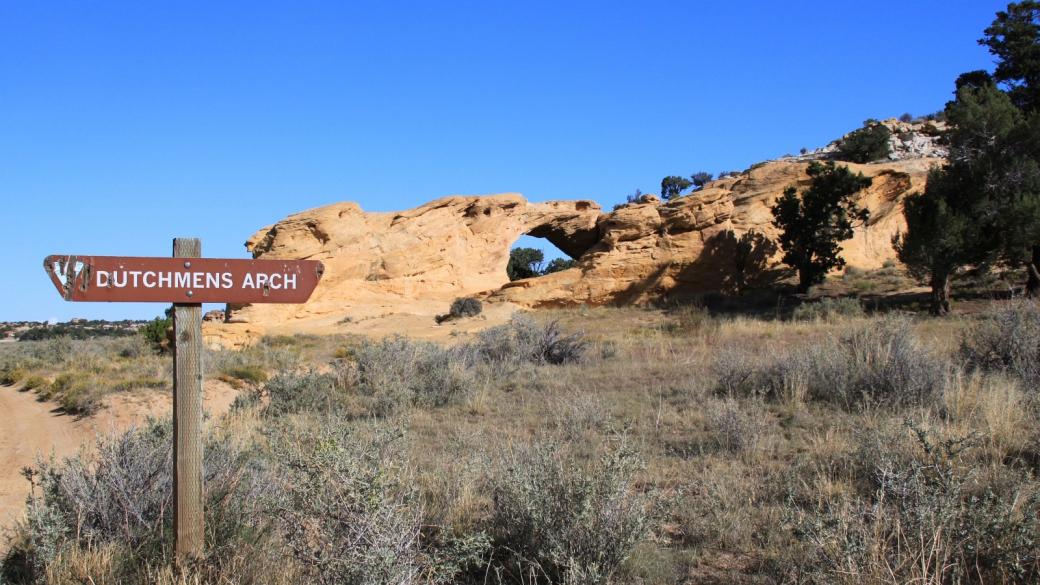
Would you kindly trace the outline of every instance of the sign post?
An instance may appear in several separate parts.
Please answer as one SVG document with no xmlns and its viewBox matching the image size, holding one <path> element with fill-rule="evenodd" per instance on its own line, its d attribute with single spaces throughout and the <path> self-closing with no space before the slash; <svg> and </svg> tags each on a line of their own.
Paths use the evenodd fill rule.
<svg viewBox="0 0 1040 585">
<path fill-rule="evenodd" d="M 173 346 L 174 376 L 173 387 L 173 474 L 175 550 L 178 558 L 197 558 L 202 555 L 204 542 L 203 445 L 203 431 L 202 424 L 203 410 L 202 317 L 202 303 L 174 303 L 173 320 L 175 339 Z M 173 257 L 178 258 L 194 259 L 201 257 L 201 241 L 194 238 L 178 238 L 173 240 Z M 184 260 L 185 270 L 191 269 L 191 260 Z"/>
<path fill-rule="evenodd" d="M 203 400 L 202 303 L 305 303 L 324 274 L 323 263 L 311 260 L 250 260 L 201 258 L 201 240 L 194 238 L 173 239 L 173 258 L 164 258 L 52 255 L 44 259 L 44 266 L 53 283 L 66 301 L 97 302 L 172 302 L 174 311 L 173 482 L 175 550 L 179 559 L 199 558 L 204 553 Z"/>
</svg>

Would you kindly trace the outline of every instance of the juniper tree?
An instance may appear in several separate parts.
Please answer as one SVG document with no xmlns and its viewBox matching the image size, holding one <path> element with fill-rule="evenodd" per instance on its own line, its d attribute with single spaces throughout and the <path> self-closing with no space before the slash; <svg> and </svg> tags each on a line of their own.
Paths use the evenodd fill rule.
<svg viewBox="0 0 1040 585">
<path fill-rule="evenodd" d="M 682 192 L 689 188 L 693 183 L 684 177 L 678 176 L 667 176 L 662 180 L 661 187 L 661 195 L 664 200 L 669 200 L 680 196 Z"/>
<path fill-rule="evenodd" d="M 1014 104 L 1028 114 L 1040 110 L 1040 2 L 1027 0 L 1022 2 L 1008 4 L 1007 11 L 1000 11 L 991 26 L 984 31 L 985 37 L 978 42 L 989 48 L 990 52 L 998 58 L 997 66 L 993 74 L 993 80 L 1008 87 L 1009 96 Z"/>
<path fill-rule="evenodd" d="M 932 289 L 930 311 L 933 315 L 947 315 L 950 311 L 950 277 L 965 266 L 982 259 L 986 252 L 985 247 L 977 244 L 979 233 L 976 219 L 972 214 L 972 195 L 965 193 L 965 185 L 959 182 L 949 167 L 932 167 L 924 193 L 912 193 L 903 200 L 903 212 L 908 230 L 894 236 L 892 242 L 900 261 L 905 264 L 911 276 L 922 282 L 928 281 Z"/>
<path fill-rule="evenodd" d="M 693 185 L 699 188 L 705 185 L 713 179 L 713 174 L 706 172 L 699 172 L 692 175 L 691 178 Z"/>
<path fill-rule="evenodd" d="M 784 253 L 782 261 L 797 270 L 799 279 L 798 291 L 805 294 L 812 285 L 822 282 L 830 270 L 844 266 L 846 262 L 838 255 L 840 242 L 851 239 L 855 222 L 866 222 L 869 218 L 868 210 L 859 208 L 852 199 L 854 195 L 872 184 L 872 180 L 861 173 L 853 174 L 847 166 L 837 167 L 833 161 L 823 164 L 813 161 L 806 171 L 813 180 L 813 184 L 799 195 L 794 187 L 786 189 L 771 210 L 774 218 L 773 225 L 780 230 L 779 244 Z"/>
<path fill-rule="evenodd" d="M 849 161 L 861 164 L 881 159 L 888 156 L 891 152 L 890 140 L 891 132 L 887 127 L 875 120 L 871 119 L 864 122 L 864 126 L 852 132 L 839 142 L 838 147 L 843 157 Z"/>
<path fill-rule="evenodd" d="M 996 223 L 985 226 L 1001 239 L 996 245 L 1001 260 L 1011 266 L 1025 266 L 1028 274 L 1026 289 L 1028 296 L 1040 296 L 1040 142 L 1040 2 L 1028 0 L 1009 4 L 1006 12 L 1000 12 L 979 43 L 987 47 L 998 60 L 994 73 L 974 72 L 963 75 L 958 79 L 958 100 L 947 105 L 947 116 L 955 128 L 951 133 L 951 161 L 962 160 L 973 167 L 975 181 L 986 188 L 995 209 Z M 1002 85 L 1008 90 L 1002 93 L 993 83 Z"/>
<path fill-rule="evenodd" d="M 506 270 L 509 278 L 512 281 L 535 277 L 541 275 L 542 263 L 544 260 L 544 255 L 542 251 L 534 248 L 515 248 L 510 251 L 510 255 Z"/>
</svg>

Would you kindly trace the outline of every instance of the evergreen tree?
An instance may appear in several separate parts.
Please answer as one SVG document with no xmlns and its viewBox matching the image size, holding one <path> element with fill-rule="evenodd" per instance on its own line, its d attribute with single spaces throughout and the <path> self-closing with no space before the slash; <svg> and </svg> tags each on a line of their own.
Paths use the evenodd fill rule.
<svg viewBox="0 0 1040 585">
<path fill-rule="evenodd" d="M 872 119 L 865 121 L 863 127 L 850 133 L 839 143 L 838 148 L 844 158 L 852 162 L 863 164 L 887 157 L 891 152 L 890 140 L 891 134 L 889 128 Z"/>
<path fill-rule="evenodd" d="M 911 276 L 922 282 L 929 282 L 932 290 L 930 312 L 934 315 L 947 315 L 950 311 L 950 277 L 965 266 L 984 259 L 987 250 L 976 241 L 980 233 L 972 207 L 973 197 L 964 193 L 964 185 L 952 176 L 949 166 L 932 168 L 924 194 L 912 193 L 903 200 L 903 211 L 908 230 L 893 237 L 893 245 L 901 262 L 905 264 Z"/>
<path fill-rule="evenodd" d="M 853 221 L 866 222 L 870 213 L 865 209 L 859 209 L 852 199 L 853 195 L 872 184 L 872 180 L 861 173 L 855 175 L 846 167 L 836 167 L 833 161 L 824 165 L 815 160 L 806 170 L 814 183 L 799 196 L 795 187 L 788 188 L 771 209 L 774 218 L 773 225 L 782 231 L 778 242 L 784 253 L 782 262 L 798 270 L 799 281 L 798 292 L 805 293 L 811 285 L 822 282 L 829 270 L 845 266 L 844 260 L 838 256 L 840 242 L 850 239 L 853 234 Z"/>
<path fill-rule="evenodd" d="M 663 200 L 669 200 L 680 196 L 682 192 L 689 188 L 693 183 L 684 177 L 678 176 L 667 176 L 662 180 L 661 187 L 661 195 Z"/>
<path fill-rule="evenodd" d="M 713 179 L 713 174 L 706 172 L 698 172 L 691 176 L 692 184 L 698 188 L 702 187 Z"/>
<path fill-rule="evenodd" d="M 1010 3 L 1006 11 L 997 12 L 997 17 L 989 28 L 984 31 L 985 37 L 978 42 L 989 48 L 990 52 L 999 59 L 992 78 L 1007 87 L 1012 102 L 1026 113 L 1033 113 L 1040 110 L 1040 40 L 1040 2 L 1027 0 L 1019 3 Z"/>
<path fill-rule="evenodd" d="M 541 272 L 542 275 L 546 275 L 568 269 L 574 266 L 576 262 L 574 259 L 556 258 L 549 262 L 547 266 Z"/>
<path fill-rule="evenodd" d="M 947 105 L 947 113 L 955 127 L 951 135 L 951 159 L 973 168 L 973 180 L 986 188 L 999 221 L 989 227 L 1000 240 L 997 244 L 1000 260 L 1011 266 L 1025 266 L 1028 274 L 1026 289 L 1028 296 L 1040 297 L 1040 173 L 1037 168 L 1040 157 L 1040 61 L 1040 3 L 1027 0 L 1009 4 L 1006 12 L 998 12 L 996 19 L 979 42 L 999 59 L 991 80 L 1007 88 L 1006 94 L 987 82 L 983 72 L 968 73 L 958 78 L 958 100 Z"/>
<path fill-rule="evenodd" d="M 534 248 L 513 248 L 510 253 L 510 257 L 506 268 L 508 277 L 512 281 L 535 277 L 541 275 L 542 263 L 544 260 L 544 255 L 542 251 Z"/>
</svg>

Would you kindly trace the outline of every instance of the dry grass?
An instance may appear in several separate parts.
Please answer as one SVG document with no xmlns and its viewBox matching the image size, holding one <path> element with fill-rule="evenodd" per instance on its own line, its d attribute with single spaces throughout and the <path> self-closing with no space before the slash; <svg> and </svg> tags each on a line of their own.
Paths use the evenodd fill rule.
<svg viewBox="0 0 1040 585">
<path fill-rule="evenodd" d="M 332 470 L 389 489 L 375 508 L 352 507 L 341 512 L 364 523 L 376 509 L 405 525 L 421 517 L 422 536 L 392 567 L 416 569 L 404 582 L 773 583 L 1034 582 L 1040 575 L 1034 543 L 1039 536 L 1040 402 L 1035 388 L 1012 370 L 966 369 L 957 357 L 963 333 L 977 323 L 971 319 L 895 321 L 883 316 L 848 316 L 839 311 L 801 321 L 711 315 L 703 310 L 679 307 L 667 310 L 588 308 L 540 312 L 538 320 L 558 321 L 563 331 L 586 331 L 585 360 L 566 364 L 466 362 L 466 390 L 434 402 L 409 397 L 384 410 L 366 407 L 366 386 L 354 368 L 362 355 L 370 372 L 382 366 L 373 344 L 354 338 L 289 337 L 213 358 L 225 369 L 248 367 L 299 372 L 269 384 L 303 384 L 299 367 L 310 367 L 338 397 L 321 406 L 293 390 L 277 399 L 296 406 L 272 412 L 262 392 L 213 423 L 216 433 L 254 457 L 267 458 L 272 481 L 300 485 L 306 476 L 279 467 L 288 459 L 329 457 L 322 444 L 366 454 L 366 438 L 402 428 L 389 460 L 383 446 L 372 452 L 372 468 L 358 469 L 337 458 Z M 148 569 L 155 582 L 320 582 L 321 567 L 301 557 L 309 541 L 278 530 L 250 545 L 266 551 L 246 567 L 234 553 L 209 572 L 174 574 L 160 564 Z M 117 582 L 119 551 L 82 545 L 48 568 L 58 581 Z M 288 517 L 307 524 L 306 505 L 336 509 L 355 492 L 318 490 L 307 494 Z M 624 518 L 613 530 L 618 538 L 598 544 L 579 529 Z M 367 554 L 320 532 L 312 536 L 333 542 L 346 560 Z M 292 577 L 263 579 L 254 570 L 266 561 Z M 569 537 L 558 542 L 541 532 L 557 521 Z M 720 380 L 743 367 L 749 380 L 727 387 Z M 615 463 L 619 436 L 624 437 L 626 464 Z M 409 365 L 408 376 L 426 375 L 421 367 Z M 368 582 L 346 571 L 346 582 Z M 403 383 L 392 377 L 381 381 L 396 388 Z"/>
</svg>

